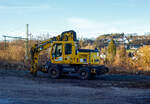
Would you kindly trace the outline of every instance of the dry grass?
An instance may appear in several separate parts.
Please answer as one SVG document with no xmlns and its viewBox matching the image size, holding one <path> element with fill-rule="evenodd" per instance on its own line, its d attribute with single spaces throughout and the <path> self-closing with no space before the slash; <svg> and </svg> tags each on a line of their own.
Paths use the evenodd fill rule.
<svg viewBox="0 0 150 104">
<path fill-rule="evenodd" d="M 26 63 L 25 58 L 25 42 L 21 40 L 19 40 L 15 41 L 9 42 L 5 45 L 8 47 L 3 47 L 5 46 L 4 42 L 0 42 L 0 68 L 11 69 L 9 68 L 14 69 L 25 69 L 25 68 L 29 69 L 30 65 L 30 61 L 29 59 Z M 47 56 L 49 56 L 47 51 L 44 51 L 43 53 L 42 51 L 39 57 L 39 65 L 37 66 L 42 66 L 46 61 L 48 59 Z M 30 45 L 32 44 L 34 44 L 37 42 L 35 41 L 31 41 Z M 29 47 L 30 48 L 31 46 L 29 46 Z"/>
<path fill-rule="evenodd" d="M 4 42 L 1 42 L 0 45 L 0 68 L 11 69 L 9 68 L 14 69 L 23 69 L 27 68 L 27 65 L 23 62 L 25 62 L 25 54 L 24 41 L 20 40 L 16 40 L 18 41 L 7 42 L 6 44 L 6 48 Z"/>
<path fill-rule="evenodd" d="M 124 48 L 118 48 L 117 50 L 117 54 L 115 58 L 115 60 L 111 65 L 107 65 L 110 67 L 110 73 L 119 74 L 139 74 L 150 75 L 150 54 L 149 56 L 150 50 L 150 46 L 146 46 L 141 48 L 135 53 L 134 57 L 128 57 L 127 53 L 128 54 L 125 50 L 122 49 Z"/>
<path fill-rule="evenodd" d="M 4 49 L 5 50 L 0 50 L 0 60 L 11 61 L 24 62 L 25 50 L 23 47 L 19 46 L 13 46 L 15 45 L 11 46 L 8 46 L 6 50 Z"/>
</svg>

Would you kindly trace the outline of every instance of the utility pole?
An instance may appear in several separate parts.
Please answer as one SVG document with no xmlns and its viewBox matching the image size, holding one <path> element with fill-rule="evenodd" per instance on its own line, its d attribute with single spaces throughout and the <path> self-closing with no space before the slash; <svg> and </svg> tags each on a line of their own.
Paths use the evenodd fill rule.
<svg viewBox="0 0 150 104">
<path fill-rule="evenodd" d="M 26 24 L 26 43 L 25 47 L 26 45 L 25 49 L 26 47 L 25 55 L 26 61 L 27 61 L 29 57 L 28 58 L 29 53 L 27 52 L 29 52 L 28 45 L 28 41 L 29 29 L 29 24 Z"/>
<path fill-rule="evenodd" d="M 4 38 L 4 48 L 6 51 L 6 46 L 7 44 L 6 41 L 7 43 L 6 36 L 3 36 Z"/>
<path fill-rule="evenodd" d="M 29 48 L 31 48 L 31 44 L 32 42 L 31 41 L 32 35 L 31 31 L 30 33 L 29 37 L 30 35 L 29 44 Z"/>
</svg>

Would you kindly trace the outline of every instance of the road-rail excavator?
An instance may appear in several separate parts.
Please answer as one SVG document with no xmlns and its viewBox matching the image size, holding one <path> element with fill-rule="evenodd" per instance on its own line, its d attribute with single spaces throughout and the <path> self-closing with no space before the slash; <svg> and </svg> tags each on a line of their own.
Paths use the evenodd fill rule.
<svg viewBox="0 0 150 104">
<path fill-rule="evenodd" d="M 40 70 L 40 71 L 48 73 L 51 78 L 59 78 L 61 75 L 70 74 L 70 73 L 78 75 L 80 79 L 89 79 L 97 75 L 104 74 L 108 72 L 109 71 L 107 67 L 104 65 L 100 65 L 100 60 L 99 53 L 98 49 L 93 49 L 95 50 L 89 49 L 80 49 L 79 46 L 79 41 L 78 41 L 76 36 L 76 32 L 72 30 L 68 31 L 66 31 L 56 37 L 54 37 L 40 43 L 41 44 L 36 44 L 32 47 L 30 51 L 31 55 L 31 67 L 30 71 L 32 75 L 36 76 L 37 75 L 38 67 L 37 69 L 39 54 L 40 52 L 47 49 L 50 49 L 50 59 L 46 63 Z"/>
</svg>

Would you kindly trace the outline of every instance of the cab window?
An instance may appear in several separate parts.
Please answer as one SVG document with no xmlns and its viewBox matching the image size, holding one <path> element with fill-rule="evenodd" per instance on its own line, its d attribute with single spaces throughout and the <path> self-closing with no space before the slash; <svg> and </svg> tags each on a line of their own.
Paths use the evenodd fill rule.
<svg viewBox="0 0 150 104">
<path fill-rule="evenodd" d="M 65 44 L 65 54 L 68 55 L 68 54 L 72 54 L 72 44 L 68 43 L 69 44 Z"/>
<path fill-rule="evenodd" d="M 62 56 L 62 44 L 56 44 L 53 46 L 52 55 L 54 57 L 58 57 Z"/>
</svg>

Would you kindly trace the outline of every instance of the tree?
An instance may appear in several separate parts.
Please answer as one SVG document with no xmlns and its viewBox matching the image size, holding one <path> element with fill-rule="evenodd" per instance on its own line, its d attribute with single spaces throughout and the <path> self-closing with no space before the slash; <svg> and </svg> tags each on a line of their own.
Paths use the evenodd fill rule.
<svg viewBox="0 0 150 104">
<path fill-rule="evenodd" d="M 116 48 L 115 41 L 112 39 L 109 44 L 108 46 L 107 53 L 107 58 L 110 63 L 111 64 L 114 60 L 114 58 L 116 54 Z"/>
</svg>

